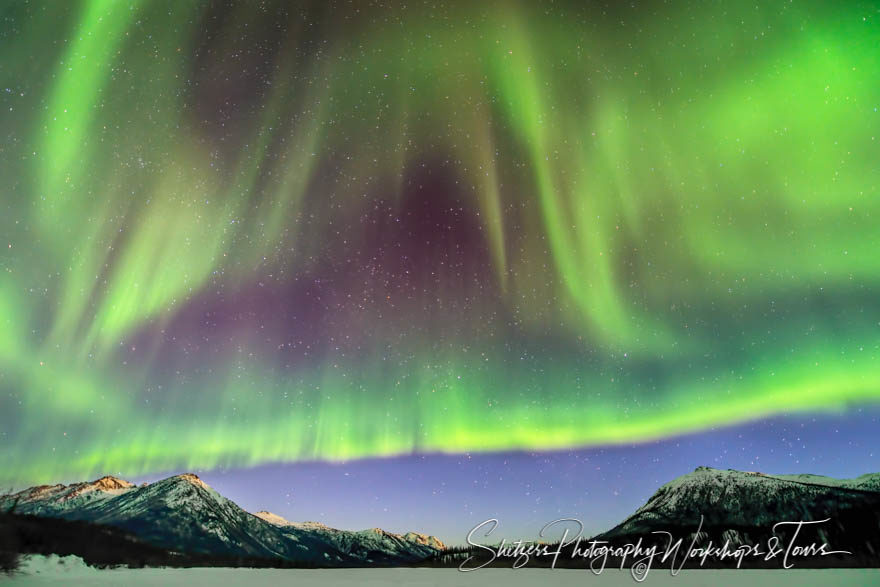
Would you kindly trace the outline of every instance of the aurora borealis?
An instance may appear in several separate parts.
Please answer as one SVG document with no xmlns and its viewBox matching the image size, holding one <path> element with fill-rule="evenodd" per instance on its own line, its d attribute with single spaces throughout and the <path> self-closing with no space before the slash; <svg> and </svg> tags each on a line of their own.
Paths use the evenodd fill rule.
<svg viewBox="0 0 880 587">
<path fill-rule="evenodd" d="M 37 483 L 116 472 L 128 474 L 410 454 L 547 450 L 636 443 L 796 412 L 842 412 L 880 399 L 880 4 L 783 2 L 703 4 L 621 3 L 213 3 L 93 0 L 73 2 L 9 2 L 0 7 L 0 177 L 0 477 L 11 483 Z"/>
</svg>

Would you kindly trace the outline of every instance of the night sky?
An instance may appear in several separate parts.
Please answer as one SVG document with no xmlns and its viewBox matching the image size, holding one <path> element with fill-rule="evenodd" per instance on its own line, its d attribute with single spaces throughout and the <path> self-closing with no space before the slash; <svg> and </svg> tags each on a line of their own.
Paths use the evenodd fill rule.
<svg viewBox="0 0 880 587">
<path fill-rule="evenodd" d="M 11 486 L 85 479 L 111 473 L 138 480 L 192 469 L 246 507 L 348 527 L 384 525 L 433 532 L 451 540 L 477 523 L 510 478 L 523 505 L 511 528 L 524 528 L 569 504 L 610 524 L 629 513 L 660 484 L 699 465 L 850 476 L 875 470 L 880 377 L 880 3 L 500 2 L 215 2 L 83 0 L 3 3 L 0 14 L 0 481 Z M 333 506 L 333 495 L 370 502 Z"/>
</svg>

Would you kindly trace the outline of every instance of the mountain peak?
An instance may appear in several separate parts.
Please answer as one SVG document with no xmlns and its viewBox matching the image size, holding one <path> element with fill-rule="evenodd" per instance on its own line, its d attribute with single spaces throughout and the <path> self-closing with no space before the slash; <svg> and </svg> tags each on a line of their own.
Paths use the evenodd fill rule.
<svg viewBox="0 0 880 587">
<path fill-rule="evenodd" d="M 126 491 L 134 487 L 133 483 L 108 475 L 90 482 L 86 482 L 76 483 L 69 486 L 60 486 L 62 491 L 67 491 L 61 498 L 63 501 L 72 500 L 87 495 L 94 497 L 95 493 L 115 495 Z"/>
<path fill-rule="evenodd" d="M 105 491 L 109 490 L 124 489 L 134 487 L 134 484 L 122 479 L 117 478 L 113 476 L 107 475 L 89 483 L 97 489 Z"/>
<path fill-rule="evenodd" d="M 185 473 L 174 476 L 170 478 L 176 480 L 178 479 L 199 487 L 206 489 L 210 489 L 210 486 L 203 481 L 196 475 L 192 473 Z"/>
<path fill-rule="evenodd" d="M 438 550 L 442 550 L 446 548 L 445 544 L 436 537 L 412 531 L 403 535 L 403 538 L 409 541 L 428 546 Z"/>
<path fill-rule="evenodd" d="M 323 523 L 311 521 L 301 522 L 292 522 L 267 510 L 262 510 L 257 512 L 253 513 L 254 516 L 268 523 L 278 527 L 287 528 L 294 528 L 300 530 L 312 530 L 337 531 L 323 524 Z"/>
<path fill-rule="evenodd" d="M 254 513 L 253 515 L 275 526 L 283 527 L 292 525 L 292 523 L 282 517 L 267 511 L 263 510 Z"/>
<path fill-rule="evenodd" d="M 313 530 L 317 529 L 324 530 L 335 531 L 335 529 L 331 528 L 320 522 L 312 521 L 305 521 L 303 522 L 289 522 L 290 525 L 299 529 L 309 529 Z"/>
</svg>

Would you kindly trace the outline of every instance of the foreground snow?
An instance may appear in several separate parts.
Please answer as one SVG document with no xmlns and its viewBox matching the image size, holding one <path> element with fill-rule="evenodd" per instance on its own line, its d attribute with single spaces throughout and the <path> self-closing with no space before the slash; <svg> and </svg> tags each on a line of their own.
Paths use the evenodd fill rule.
<svg viewBox="0 0 880 587">
<path fill-rule="evenodd" d="M 6 584 L 21 585 L 75 585 L 182 586 L 195 587 L 199 585 L 257 587 L 261 585 L 296 585 L 300 587 L 335 585 L 348 586 L 377 586 L 392 585 L 433 586 L 449 585 L 482 586 L 500 585 L 513 587 L 539 584 L 545 587 L 556 585 L 583 585 L 587 582 L 598 582 L 604 585 L 638 586 L 626 571 L 607 570 L 599 577 L 580 570 L 508 569 L 483 569 L 475 572 L 463 573 L 453 569 L 425 569 L 407 568 L 385 569 L 331 569 L 327 570 L 202 568 L 194 569 L 125 569 L 99 570 L 88 567 L 77 557 L 33 556 L 26 559 L 21 572 Z M 806 570 L 794 569 L 762 571 L 721 571 L 707 570 L 685 571 L 674 577 L 664 570 L 652 571 L 644 583 L 655 585 L 678 585 L 684 587 L 710 585 L 746 585 L 750 587 L 775 587 L 782 582 L 789 582 L 800 587 L 836 585 L 872 586 L 880 584 L 880 569 Z"/>
</svg>

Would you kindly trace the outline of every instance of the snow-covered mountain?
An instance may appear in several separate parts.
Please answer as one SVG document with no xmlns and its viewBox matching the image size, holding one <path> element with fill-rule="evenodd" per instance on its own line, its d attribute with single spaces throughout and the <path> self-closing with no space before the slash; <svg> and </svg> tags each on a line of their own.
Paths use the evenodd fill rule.
<svg viewBox="0 0 880 587">
<path fill-rule="evenodd" d="M 119 527 L 150 543 L 175 551 L 285 560 L 327 566 L 370 564 L 398 564 L 423 560 L 444 547 L 436 538 L 414 533 L 399 535 L 376 529 L 357 532 L 332 529 L 314 522 L 292 523 L 267 512 L 249 513 L 218 493 L 193 474 L 182 474 L 149 484 L 138 486 L 114 477 L 104 477 L 93 482 L 34 487 L 0 499 L 0 506 L 4 511 L 13 506 L 16 513 L 80 520 Z"/>
<path fill-rule="evenodd" d="M 769 475 L 761 473 L 700 467 L 660 487 L 649 500 L 632 515 L 615 527 L 596 538 L 617 543 L 638 537 L 651 536 L 654 531 L 666 531 L 686 539 L 694 534 L 703 516 L 702 540 L 713 540 L 716 545 L 728 540 L 732 546 L 747 544 L 765 543 L 773 534 L 773 526 L 779 522 L 788 522 L 830 520 L 820 525 L 802 530 L 804 541 L 826 542 L 834 549 L 848 550 L 871 557 L 880 557 L 880 474 L 864 475 L 855 479 L 836 479 L 815 475 Z M 787 529 L 783 528 L 777 532 L 788 536 Z"/>
<path fill-rule="evenodd" d="M 677 478 L 659 488 L 647 503 L 609 533 L 618 532 L 628 533 L 657 523 L 698 522 L 702 514 L 707 525 L 720 523 L 736 526 L 764 526 L 787 520 L 813 519 L 812 510 L 845 509 L 863 501 L 867 495 L 877 494 L 880 474 L 864 475 L 856 479 L 839 480 L 815 475 L 768 475 L 761 473 L 699 467 L 694 471 Z"/>
<path fill-rule="evenodd" d="M 771 477 L 782 480 L 794 481 L 809 484 L 822 485 L 847 489 L 856 489 L 860 490 L 880 492 L 880 473 L 864 474 L 854 479 L 837 479 L 824 476 L 809 474 L 785 475 L 771 475 Z"/>
<path fill-rule="evenodd" d="M 270 512 L 262 511 L 254 515 L 279 528 L 286 534 L 296 536 L 303 532 L 308 532 L 321 537 L 348 553 L 357 553 L 362 560 L 368 560 L 380 553 L 392 554 L 396 556 L 409 557 L 415 551 L 421 559 L 427 557 L 446 547 L 435 537 L 413 532 L 402 535 L 375 528 L 355 532 L 336 529 L 317 522 L 291 522 Z"/>
<path fill-rule="evenodd" d="M 2 503 L 15 499 L 23 505 L 28 504 L 28 513 L 43 515 L 52 515 L 59 512 L 89 507 L 110 497 L 122 494 L 136 486 L 128 482 L 111 476 L 106 476 L 94 481 L 77 483 L 69 485 L 46 485 L 29 488 L 5 499 Z"/>
</svg>

